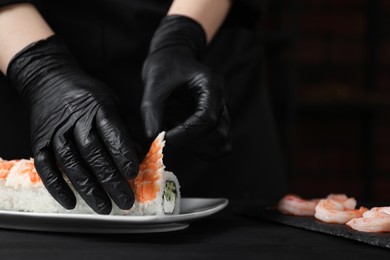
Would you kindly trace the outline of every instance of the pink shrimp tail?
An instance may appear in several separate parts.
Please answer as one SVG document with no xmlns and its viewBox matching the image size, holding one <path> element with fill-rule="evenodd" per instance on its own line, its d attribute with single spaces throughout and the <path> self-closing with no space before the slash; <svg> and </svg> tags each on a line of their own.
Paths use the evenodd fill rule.
<svg viewBox="0 0 390 260">
<path fill-rule="evenodd" d="M 146 202 L 155 199 L 160 188 L 157 182 L 162 176 L 165 167 L 162 160 L 163 158 L 163 149 L 165 145 L 164 136 L 165 138 L 165 132 L 161 132 L 152 143 L 150 148 L 146 156 L 138 168 L 140 169 L 137 177 L 133 180 L 129 182 L 135 194 L 136 200 L 139 202 Z"/>
</svg>

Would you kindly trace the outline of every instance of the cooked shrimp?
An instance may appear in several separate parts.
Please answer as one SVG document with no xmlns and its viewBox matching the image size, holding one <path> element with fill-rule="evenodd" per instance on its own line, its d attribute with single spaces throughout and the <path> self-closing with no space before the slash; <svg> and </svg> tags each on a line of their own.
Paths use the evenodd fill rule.
<svg viewBox="0 0 390 260">
<path fill-rule="evenodd" d="M 355 208 L 357 204 L 356 199 L 352 197 L 348 197 L 344 194 L 329 194 L 327 197 L 327 199 L 331 199 L 336 201 L 340 203 L 345 207 L 343 208 L 351 209 L 355 209 Z"/>
<path fill-rule="evenodd" d="M 390 215 L 390 206 L 386 207 L 375 207 L 369 210 L 372 211 L 378 211 L 383 212 L 389 215 Z"/>
<path fill-rule="evenodd" d="M 162 176 L 165 167 L 162 160 L 163 156 L 163 148 L 165 144 L 164 138 L 165 132 L 161 132 L 156 138 L 153 142 L 146 156 L 142 162 L 139 167 L 139 171 L 138 175 L 134 180 L 129 182 L 135 193 L 136 200 L 141 203 L 143 203 L 155 199 L 157 195 L 160 190 L 160 186 L 157 182 Z"/>
<path fill-rule="evenodd" d="M 362 217 L 364 218 L 368 218 L 383 217 L 390 217 L 390 215 L 384 212 L 371 209 L 372 210 L 369 210 L 365 212 L 364 212 Z"/>
<path fill-rule="evenodd" d="M 12 167 L 15 165 L 16 161 L 17 160 L 9 160 L 11 161 L 4 160 L 0 158 L 0 179 L 6 179 Z"/>
<path fill-rule="evenodd" d="M 358 231 L 365 232 L 390 232 L 390 215 L 380 209 L 383 209 L 387 211 L 390 207 L 385 207 L 383 208 L 373 208 L 369 211 L 365 212 L 361 218 L 355 218 L 346 223 L 349 227 Z"/>
<path fill-rule="evenodd" d="M 42 181 L 39 175 L 38 174 L 36 169 L 34 165 L 34 160 L 32 159 L 28 160 L 22 160 L 22 165 L 19 170 L 21 175 L 24 174 L 28 175 L 30 179 L 30 181 L 34 184 L 38 183 L 42 183 Z"/>
<path fill-rule="evenodd" d="M 313 216 L 315 212 L 315 208 L 319 200 L 317 199 L 309 200 L 305 200 L 300 197 L 296 195 L 289 194 L 280 200 L 277 206 L 278 210 L 283 213 L 286 214 L 294 215 L 299 216 Z"/>
<path fill-rule="evenodd" d="M 32 185 L 42 185 L 42 181 L 39 176 L 34 166 L 34 161 L 33 159 L 27 160 L 23 159 L 15 162 L 15 163 L 11 168 L 8 175 L 5 185 L 11 187 L 18 188 L 19 186 L 24 187 L 29 187 Z"/>
<path fill-rule="evenodd" d="M 324 222 L 331 223 L 345 224 L 350 220 L 354 218 L 361 217 L 362 215 L 367 209 L 363 207 L 359 209 L 350 209 L 345 207 L 342 202 L 339 202 L 332 199 L 322 199 L 317 205 L 315 209 L 315 218 Z"/>
</svg>

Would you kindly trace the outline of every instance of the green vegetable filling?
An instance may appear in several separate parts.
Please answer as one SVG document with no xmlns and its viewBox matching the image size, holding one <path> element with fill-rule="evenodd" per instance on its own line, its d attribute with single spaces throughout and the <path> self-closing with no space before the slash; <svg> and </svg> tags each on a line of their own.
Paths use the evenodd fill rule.
<svg viewBox="0 0 390 260">
<path fill-rule="evenodd" d="M 172 181 L 167 181 L 165 186 L 164 193 L 164 200 L 169 201 L 174 201 L 176 197 L 176 186 L 174 182 Z"/>
</svg>

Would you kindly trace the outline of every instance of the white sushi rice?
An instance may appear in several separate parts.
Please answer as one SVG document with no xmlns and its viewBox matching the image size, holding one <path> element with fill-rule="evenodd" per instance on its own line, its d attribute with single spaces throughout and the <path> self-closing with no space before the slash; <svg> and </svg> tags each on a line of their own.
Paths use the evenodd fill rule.
<svg viewBox="0 0 390 260">
<path fill-rule="evenodd" d="M 88 208 L 84 201 L 78 201 L 76 208 L 73 210 L 67 210 L 62 207 L 57 201 L 53 199 L 44 186 L 36 185 L 33 187 L 12 187 L 6 186 L 5 181 L 0 181 L 0 192 L 1 196 L 0 201 L 0 210 L 19 211 L 31 212 L 48 213 L 91 213 L 92 210 Z"/>
<path fill-rule="evenodd" d="M 155 199 L 151 201 L 144 203 L 140 203 L 136 201 L 135 208 L 139 210 L 144 215 L 157 215 L 176 214 L 180 214 L 180 187 L 177 178 L 173 173 L 168 171 L 164 171 L 161 177 L 157 182 L 160 187 L 160 189 Z M 166 192 L 166 184 L 174 183 L 175 191 L 168 190 L 169 196 Z"/>
</svg>

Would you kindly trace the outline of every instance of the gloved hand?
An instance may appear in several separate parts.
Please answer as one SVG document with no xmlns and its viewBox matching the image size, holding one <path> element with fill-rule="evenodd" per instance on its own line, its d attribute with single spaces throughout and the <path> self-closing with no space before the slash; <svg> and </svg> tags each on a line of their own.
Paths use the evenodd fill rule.
<svg viewBox="0 0 390 260">
<path fill-rule="evenodd" d="M 110 197 L 121 209 L 128 209 L 132 207 L 134 200 L 134 195 L 126 179 L 134 178 L 138 172 L 138 161 L 133 149 L 133 144 L 117 113 L 115 97 L 105 85 L 90 76 L 80 69 L 68 50 L 56 37 L 52 36 L 45 40 L 39 41 L 28 46 L 17 54 L 11 61 L 6 73 L 11 82 L 15 86 L 30 109 L 32 147 L 37 170 L 45 186 L 52 196 L 64 207 L 68 209 L 74 208 L 76 201 L 75 196 L 64 179 L 62 173 L 64 173 L 81 196 L 94 211 L 100 214 L 109 214 L 112 207 Z"/>
<path fill-rule="evenodd" d="M 227 107 L 223 94 L 223 80 L 200 62 L 200 57 L 206 46 L 206 35 L 200 24 L 188 17 L 177 15 L 172 15 L 163 18 L 152 39 L 148 56 L 144 62 L 142 74 L 145 87 L 141 107 L 141 111 L 144 121 L 147 136 L 151 138 L 157 135 L 162 129 L 167 130 L 166 136 L 167 144 L 173 146 L 179 146 L 184 145 L 200 155 L 207 156 L 217 156 L 231 149 L 229 136 L 230 122 Z"/>
</svg>

